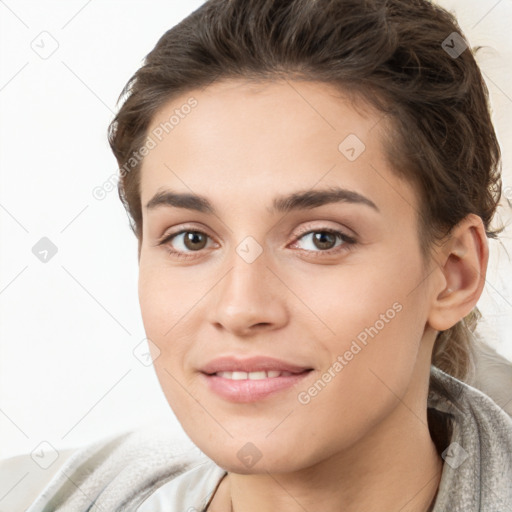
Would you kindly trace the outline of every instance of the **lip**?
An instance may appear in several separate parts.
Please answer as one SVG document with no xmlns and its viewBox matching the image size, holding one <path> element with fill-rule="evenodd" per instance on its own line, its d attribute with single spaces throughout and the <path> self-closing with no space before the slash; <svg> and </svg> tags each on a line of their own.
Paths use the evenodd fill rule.
<svg viewBox="0 0 512 512">
<path fill-rule="evenodd" d="M 229 371 L 241 371 L 245 372 L 264 371 L 286 371 L 292 373 L 298 374 L 308 370 L 313 369 L 309 366 L 303 366 L 267 356 L 254 356 L 247 358 L 239 358 L 232 356 L 222 356 L 211 361 L 201 368 L 200 371 L 206 374 L 211 375 L 218 372 Z"/>
<path fill-rule="evenodd" d="M 313 372 L 313 368 L 299 365 L 266 356 L 255 356 L 243 359 L 230 356 L 226 356 L 212 360 L 201 369 L 201 376 L 210 390 L 225 400 L 238 403 L 248 403 L 262 400 L 281 391 L 294 387 Z M 216 372 L 233 371 L 251 372 L 260 371 L 272 371 L 270 370 L 288 372 L 293 374 L 256 380 L 248 379 L 234 380 L 215 375 Z"/>
<path fill-rule="evenodd" d="M 293 387 L 311 374 L 314 370 L 304 370 L 303 372 L 291 375 L 268 378 L 256 380 L 247 379 L 243 380 L 233 380 L 215 375 L 201 374 L 201 378 L 205 379 L 206 383 L 211 391 L 215 393 L 222 398 L 231 402 L 244 403 L 254 402 L 262 400 L 276 393 Z"/>
</svg>

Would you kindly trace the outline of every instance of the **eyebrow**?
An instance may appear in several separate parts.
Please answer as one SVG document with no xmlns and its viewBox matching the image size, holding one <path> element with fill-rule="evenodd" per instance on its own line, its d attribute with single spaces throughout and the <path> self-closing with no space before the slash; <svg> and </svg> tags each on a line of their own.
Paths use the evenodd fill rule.
<svg viewBox="0 0 512 512">
<path fill-rule="evenodd" d="M 316 208 L 328 204 L 344 202 L 355 204 L 361 204 L 370 207 L 378 212 L 381 212 L 374 202 L 357 192 L 342 188 L 336 187 L 322 190 L 313 190 L 299 191 L 286 195 L 274 198 L 270 213 L 278 212 L 285 213 L 296 210 Z M 190 193 L 180 193 L 169 190 L 163 190 L 155 194 L 146 205 L 147 210 L 151 210 L 162 206 L 182 208 L 210 214 L 216 214 L 216 210 L 210 201 L 206 197 Z"/>
</svg>

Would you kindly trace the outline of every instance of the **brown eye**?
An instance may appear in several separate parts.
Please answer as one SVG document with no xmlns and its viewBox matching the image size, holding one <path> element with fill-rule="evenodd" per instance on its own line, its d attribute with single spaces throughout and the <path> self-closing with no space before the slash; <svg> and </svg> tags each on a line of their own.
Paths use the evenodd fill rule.
<svg viewBox="0 0 512 512">
<path fill-rule="evenodd" d="M 338 231 L 327 229 L 317 229 L 308 231 L 298 238 L 296 243 L 303 241 L 307 242 L 303 248 L 311 252 L 326 252 L 337 249 L 345 245 L 349 244 L 354 240 Z M 336 245 L 339 240 L 341 242 L 336 246 Z"/>
<path fill-rule="evenodd" d="M 158 244 L 159 245 L 165 246 L 170 254 L 177 257 L 188 257 L 193 256 L 192 253 L 199 252 L 206 247 L 209 237 L 207 234 L 196 230 L 181 230 L 183 231 L 168 235 L 161 240 Z"/>
<path fill-rule="evenodd" d="M 318 232 L 314 232 L 313 237 L 313 243 L 318 249 L 322 249 L 327 250 L 333 248 L 336 243 L 337 238 L 333 233 L 324 231 L 320 231 Z"/>
<path fill-rule="evenodd" d="M 183 241 L 186 248 L 192 250 L 199 250 L 203 249 L 206 245 L 208 236 L 203 233 L 196 231 L 186 231 L 181 233 L 185 235 Z"/>
</svg>

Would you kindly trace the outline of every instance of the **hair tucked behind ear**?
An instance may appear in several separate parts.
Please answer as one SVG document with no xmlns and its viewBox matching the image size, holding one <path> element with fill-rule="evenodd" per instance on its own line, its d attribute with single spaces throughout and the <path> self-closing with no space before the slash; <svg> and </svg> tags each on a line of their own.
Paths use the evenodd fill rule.
<svg viewBox="0 0 512 512">
<path fill-rule="evenodd" d="M 478 308 L 474 308 L 472 312 L 448 330 L 439 333 L 433 348 L 432 363 L 442 370 L 461 380 L 472 380 L 474 376 L 475 354 L 473 347 L 473 339 L 478 320 L 482 316 Z"/>
<path fill-rule="evenodd" d="M 144 144 L 151 121 L 158 110 L 173 97 L 226 78 L 253 80 L 294 79 L 328 83 L 371 104 L 384 114 L 391 128 L 386 145 L 386 156 L 397 174 L 415 185 L 420 199 L 419 232 L 422 251 L 427 255 L 433 241 L 441 238 L 470 213 L 481 216 L 488 237 L 495 237 L 499 230 L 491 230 L 490 223 L 501 195 L 500 150 L 491 120 L 486 83 L 453 15 L 427 0 L 209 0 L 164 34 L 122 91 L 124 102 L 109 129 L 109 142 L 122 171 L 118 188 L 120 197 L 130 217 L 131 226 L 139 241 L 139 256 L 142 239 L 142 211 L 140 197 L 140 160 L 134 156 Z M 471 367 L 471 334 L 478 316 L 476 311 L 437 337 L 432 358 L 432 364 L 463 380 Z"/>
</svg>

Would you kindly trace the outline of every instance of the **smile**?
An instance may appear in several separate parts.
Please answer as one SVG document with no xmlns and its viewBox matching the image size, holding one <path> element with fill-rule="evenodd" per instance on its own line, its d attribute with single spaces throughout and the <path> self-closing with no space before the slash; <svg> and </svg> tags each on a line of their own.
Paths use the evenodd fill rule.
<svg viewBox="0 0 512 512">
<path fill-rule="evenodd" d="M 282 376 L 287 376 L 294 375 L 290 372 L 282 371 L 256 371 L 252 372 L 234 371 L 232 372 L 228 371 L 225 371 L 214 374 L 220 377 L 232 380 L 260 380 L 268 378 L 274 378 Z"/>
<path fill-rule="evenodd" d="M 209 390 L 223 399 L 231 402 L 240 403 L 247 403 L 259 401 L 267 398 L 276 396 L 281 392 L 291 389 L 304 380 L 313 370 L 308 369 L 298 373 L 294 373 L 274 370 L 268 371 L 257 371 L 251 372 L 235 371 L 231 372 L 227 371 L 213 374 L 208 374 L 202 373 L 201 378 L 205 380 Z"/>
</svg>

